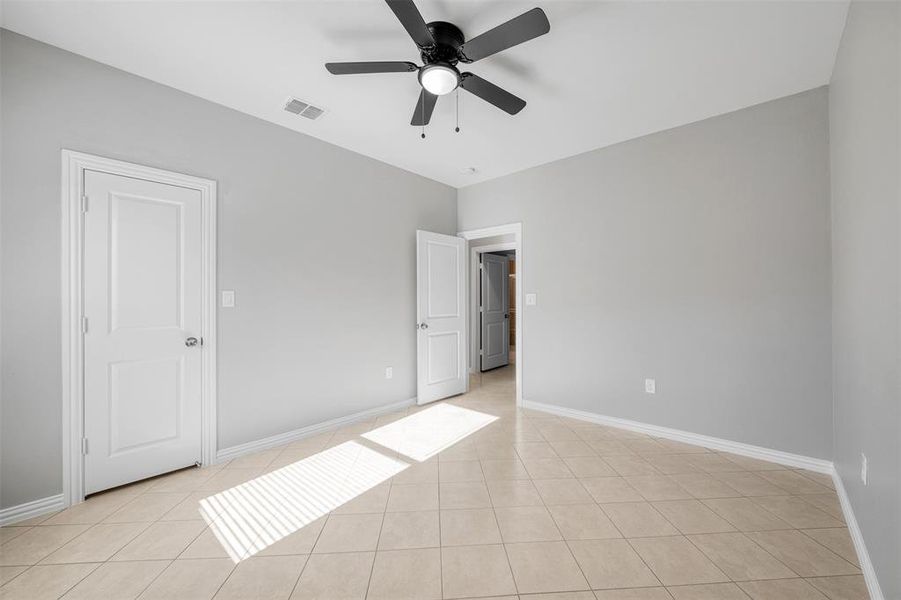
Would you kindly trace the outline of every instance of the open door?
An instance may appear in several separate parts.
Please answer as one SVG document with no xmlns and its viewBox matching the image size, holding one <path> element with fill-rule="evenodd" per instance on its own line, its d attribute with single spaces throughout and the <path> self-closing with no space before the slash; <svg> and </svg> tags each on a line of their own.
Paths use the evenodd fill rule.
<svg viewBox="0 0 901 600">
<path fill-rule="evenodd" d="M 481 319 L 480 370 L 485 371 L 509 364 L 509 284 L 509 261 L 508 256 L 483 253 L 481 257 L 480 315 Z"/>
<path fill-rule="evenodd" d="M 465 339 L 465 263 L 466 241 L 462 238 L 424 231 L 417 231 L 417 403 L 423 404 L 462 393 L 466 390 Z"/>
</svg>

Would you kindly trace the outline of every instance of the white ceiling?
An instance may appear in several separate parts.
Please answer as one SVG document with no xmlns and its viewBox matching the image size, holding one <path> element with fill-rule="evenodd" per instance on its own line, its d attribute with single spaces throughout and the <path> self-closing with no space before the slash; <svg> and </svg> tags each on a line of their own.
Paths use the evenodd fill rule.
<svg viewBox="0 0 901 600">
<path fill-rule="evenodd" d="M 451 20 L 470 38 L 537 5 L 545 10 L 552 26 L 548 35 L 470 65 L 468 69 L 526 99 L 529 105 L 513 117 L 461 91 L 461 134 L 454 134 L 453 96 L 440 98 L 425 140 L 409 124 L 419 89 L 415 73 L 332 77 L 322 65 L 328 61 L 379 60 L 420 60 L 414 45 L 383 0 L 340 0 L 261 2 L 113 2 L 4 0 L 2 14 L 3 27 L 457 187 L 489 179 L 568 156 L 827 84 L 846 17 L 847 3 L 807 1 L 617 2 L 545 0 L 517 1 L 419 0 L 424 20 Z M 315 122 L 282 111 L 289 94 L 324 107 L 329 111 Z"/>
</svg>

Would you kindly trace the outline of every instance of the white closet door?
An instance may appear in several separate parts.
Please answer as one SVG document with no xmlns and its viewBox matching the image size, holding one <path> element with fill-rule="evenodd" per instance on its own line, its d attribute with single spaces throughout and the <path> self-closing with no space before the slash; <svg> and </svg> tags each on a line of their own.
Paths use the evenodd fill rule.
<svg viewBox="0 0 901 600">
<path fill-rule="evenodd" d="M 202 207 L 201 192 L 163 183 L 86 170 L 84 188 L 88 199 L 84 235 L 84 299 L 86 326 L 84 341 L 85 371 L 84 376 L 85 490 L 88 494 L 191 465 L 201 460 L 201 234 Z"/>
</svg>

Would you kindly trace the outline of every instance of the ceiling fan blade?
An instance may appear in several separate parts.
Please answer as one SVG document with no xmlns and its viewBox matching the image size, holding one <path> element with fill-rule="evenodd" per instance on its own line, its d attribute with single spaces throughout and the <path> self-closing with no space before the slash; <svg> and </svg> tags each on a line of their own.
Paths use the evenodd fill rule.
<svg viewBox="0 0 901 600">
<path fill-rule="evenodd" d="M 428 124 L 431 118 L 437 99 L 437 95 L 434 95 L 422 89 L 416 105 L 411 123 L 414 126 L 423 126 Z"/>
<path fill-rule="evenodd" d="M 422 47 L 434 46 L 435 42 L 421 14 L 415 4 L 412 0 L 386 0 L 388 5 L 406 30 L 417 46 Z"/>
<path fill-rule="evenodd" d="M 478 76 L 468 72 L 462 74 L 460 86 L 469 92 L 512 115 L 516 114 L 523 109 L 526 105 L 525 101 L 490 82 Z"/>
<path fill-rule="evenodd" d="M 410 72 L 418 70 L 418 66 L 413 63 L 404 61 L 387 61 L 383 62 L 352 62 L 326 63 L 325 67 L 331 73 L 335 75 L 358 74 L 387 73 L 402 72 Z"/>
<path fill-rule="evenodd" d="M 502 51 L 548 33 L 550 29 L 550 24 L 543 10 L 539 8 L 534 8 L 464 43 L 460 51 L 467 62 L 473 62 Z"/>
</svg>

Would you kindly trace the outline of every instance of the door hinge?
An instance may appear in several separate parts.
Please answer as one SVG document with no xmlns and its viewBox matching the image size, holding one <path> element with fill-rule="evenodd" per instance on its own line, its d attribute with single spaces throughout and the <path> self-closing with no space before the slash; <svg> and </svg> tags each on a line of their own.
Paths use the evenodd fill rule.
<svg viewBox="0 0 901 600">
<path fill-rule="evenodd" d="M 88 439 L 86 438 L 82 438 L 82 454 L 87 456 L 88 452 Z"/>
<path fill-rule="evenodd" d="M 86 195 L 82 195 L 81 198 L 81 212 L 85 214 L 88 210 L 88 196 Z"/>
<path fill-rule="evenodd" d="M 82 333 L 85 334 L 88 332 L 88 318 L 86 317 L 82 317 Z"/>
</svg>

